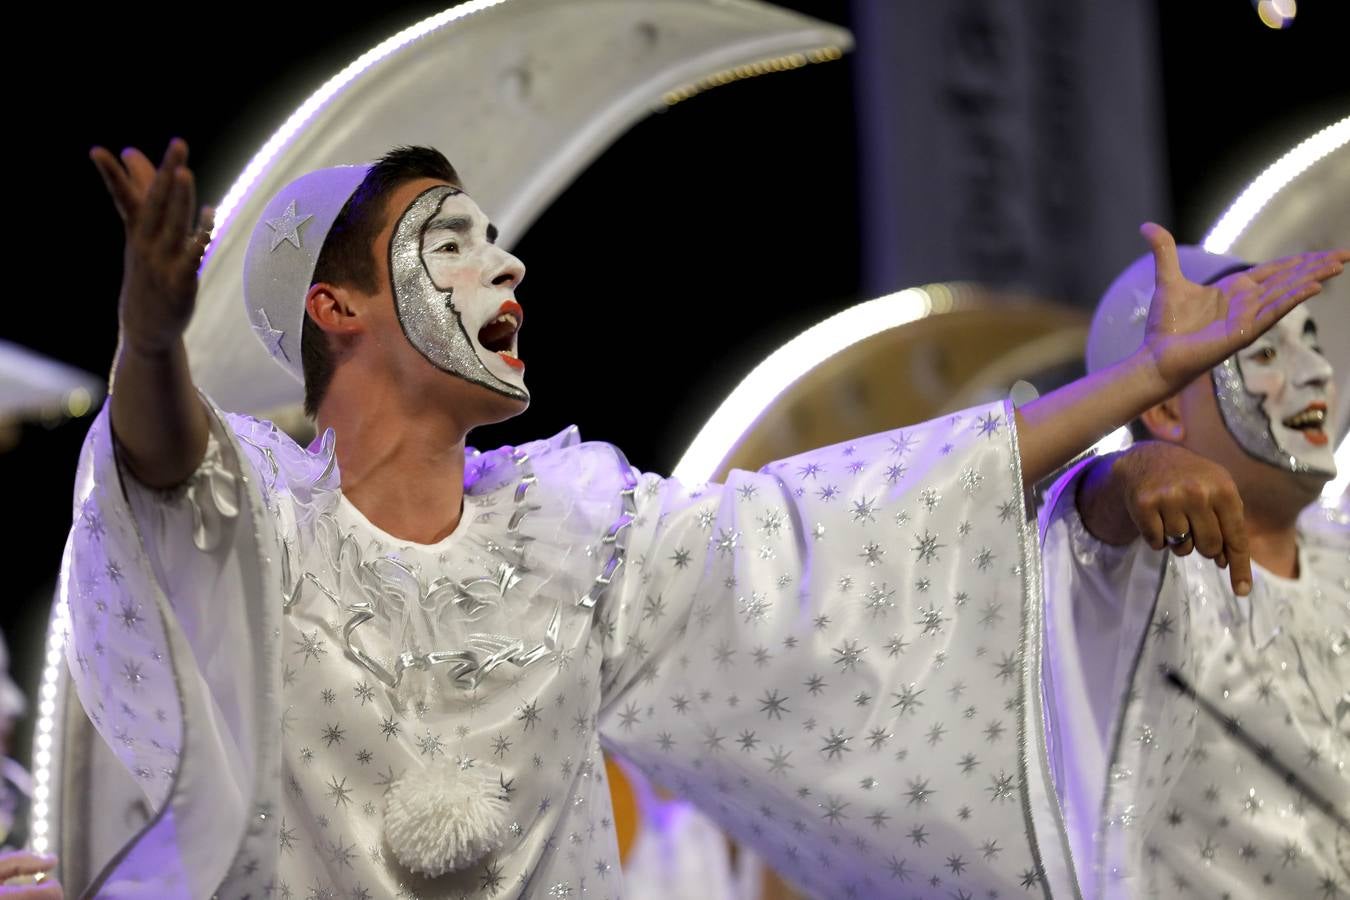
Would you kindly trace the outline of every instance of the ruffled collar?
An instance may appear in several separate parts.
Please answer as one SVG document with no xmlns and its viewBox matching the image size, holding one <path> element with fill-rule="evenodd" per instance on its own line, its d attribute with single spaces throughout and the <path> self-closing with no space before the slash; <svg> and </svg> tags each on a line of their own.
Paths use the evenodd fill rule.
<svg viewBox="0 0 1350 900">
<path fill-rule="evenodd" d="M 471 455 L 466 461 L 464 514 L 454 533 L 434 546 L 400 541 L 378 529 L 341 495 L 333 432 L 327 431 L 306 450 L 268 426 L 265 434 L 240 435 L 263 456 L 271 488 L 289 493 L 294 509 L 295 529 L 283 539 L 282 575 L 285 611 L 311 599 L 332 607 L 348 655 L 405 699 L 422 699 L 440 692 L 436 684 L 458 690 L 474 688 L 499 667 L 523 668 L 549 658 L 588 627 L 590 610 L 625 560 L 625 542 L 620 539 L 633 518 L 636 480 L 627 466 L 615 466 L 613 448 L 606 448 L 613 488 L 587 492 L 575 490 L 565 452 L 580 444 L 574 427 L 547 441 Z M 537 469 L 541 464 L 549 473 L 542 484 Z"/>
</svg>

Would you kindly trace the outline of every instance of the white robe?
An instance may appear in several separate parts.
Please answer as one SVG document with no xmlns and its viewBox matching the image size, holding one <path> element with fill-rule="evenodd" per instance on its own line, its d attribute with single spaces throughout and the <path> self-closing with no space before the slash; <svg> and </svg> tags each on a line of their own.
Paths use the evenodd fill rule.
<svg viewBox="0 0 1350 900">
<path fill-rule="evenodd" d="M 1244 599 L 1232 593 L 1227 572 L 1196 553 L 1182 559 L 1138 541 L 1123 547 L 1106 546 L 1086 532 L 1073 501 L 1081 466 L 1063 477 L 1052 492 L 1042 517 L 1046 618 L 1045 672 L 1050 751 L 1068 833 L 1085 897 L 1332 898 L 1350 894 L 1350 833 L 1309 798 L 1315 796 L 1346 820 L 1350 809 L 1350 531 L 1330 529 L 1301 536 L 1299 580 L 1282 579 L 1254 565 L 1253 591 Z"/>
<path fill-rule="evenodd" d="M 732 475 L 725 486 L 689 486 L 634 471 L 611 445 L 579 443 L 575 432 L 469 459 L 463 521 L 436 547 L 413 546 L 380 533 L 341 497 L 331 437 L 305 451 L 266 422 L 215 413 L 211 451 L 187 487 L 169 496 L 146 490 L 118 471 L 105 410 L 86 442 L 61 590 L 73 619 L 69 656 L 81 699 L 105 739 L 142 784 L 157 815 L 100 876 L 100 896 L 209 897 L 617 897 L 623 894 L 601 743 L 692 800 L 786 876 L 817 896 L 1049 896 L 1052 883 L 1071 883 L 1041 750 L 1037 534 L 1025 519 L 1012 411 L 1000 404 Z M 401 778 L 428 779 L 444 766 L 480 774 L 507 798 L 509 829 L 500 848 L 466 868 L 431 880 L 411 873 L 396 860 L 382 834 L 389 785 Z"/>
</svg>

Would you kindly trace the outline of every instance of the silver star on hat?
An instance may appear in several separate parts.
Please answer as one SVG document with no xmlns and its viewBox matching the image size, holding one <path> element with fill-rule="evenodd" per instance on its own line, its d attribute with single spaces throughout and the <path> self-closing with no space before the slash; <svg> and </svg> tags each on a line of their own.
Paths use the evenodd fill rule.
<svg viewBox="0 0 1350 900">
<path fill-rule="evenodd" d="M 313 217 L 311 215 L 297 216 L 297 201 L 292 199 L 283 214 L 276 218 L 264 221 L 267 226 L 272 232 L 269 251 L 274 251 L 284 242 L 289 242 L 297 249 L 302 249 L 301 237 L 298 230 Z"/>
</svg>

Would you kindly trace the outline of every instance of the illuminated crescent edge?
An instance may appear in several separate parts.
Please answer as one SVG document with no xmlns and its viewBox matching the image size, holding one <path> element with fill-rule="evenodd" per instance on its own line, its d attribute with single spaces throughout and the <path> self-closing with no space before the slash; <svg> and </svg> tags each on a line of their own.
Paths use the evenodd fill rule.
<svg viewBox="0 0 1350 900">
<path fill-rule="evenodd" d="M 203 264 L 197 308 L 185 336 L 195 382 L 225 408 L 261 415 L 300 402 L 300 385 L 272 362 L 239 314 L 240 295 L 238 278 L 251 228 L 268 198 L 299 174 L 321 167 L 374 158 L 393 144 L 428 144 L 449 150 L 481 206 L 491 210 L 506 247 L 599 155 L 640 119 L 718 85 L 840 58 L 852 39 L 847 30 L 751 0 L 671 0 L 643 5 L 611 0 L 473 0 L 408 27 L 360 56 L 306 99 L 250 160 L 219 206 L 215 233 Z"/>
<path fill-rule="evenodd" d="M 673 471 L 675 477 L 686 484 L 705 483 L 750 430 L 771 403 L 791 385 L 831 357 L 876 334 L 934 313 L 930 287 L 909 289 L 852 306 L 807 329 L 757 365 L 724 400 L 699 431 Z M 1350 116 L 1313 134 L 1268 166 L 1233 202 L 1213 226 L 1202 245 L 1212 253 L 1226 253 L 1269 201 L 1306 169 L 1350 141 Z M 1324 498 L 1338 496 L 1350 479 L 1350 437 L 1344 439 L 1335 454 L 1339 477 L 1325 487 Z M 1103 439 L 1096 448 L 1106 453 L 1128 443 L 1128 431 L 1122 428 Z"/>
<path fill-rule="evenodd" d="M 1316 132 L 1295 146 L 1262 171 L 1238 196 L 1218 219 L 1202 242 L 1203 248 L 1210 253 L 1224 254 L 1230 251 L 1265 207 L 1300 175 L 1319 162 L 1350 143 L 1350 115 Z M 1334 503 L 1350 485 L 1350 434 L 1346 434 L 1333 454 L 1338 475 L 1325 485 L 1322 494 L 1322 503 Z"/>
</svg>

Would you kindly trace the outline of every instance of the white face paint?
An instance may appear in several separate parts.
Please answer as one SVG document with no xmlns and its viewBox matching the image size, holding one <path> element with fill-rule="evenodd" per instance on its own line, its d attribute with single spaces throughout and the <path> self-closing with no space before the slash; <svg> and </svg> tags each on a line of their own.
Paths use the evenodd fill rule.
<svg viewBox="0 0 1350 900">
<path fill-rule="evenodd" d="M 1215 370 L 1220 409 L 1229 428 L 1243 448 L 1259 458 L 1288 470 L 1334 476 L 1336 471 L 1327 418 L 1331 403 L 1333 369 L 1318 347 L 1316 327 L 1305 308 L 1298 306 L 1255 342 Z M 1226 368 L 1231 388 L 1233 363 L 1240 377 L 1241 391 L 1224 391 L 1221 371 Z"/>
<path fill-rule="evenodd" d="M 513 292 L 524 276 L 524 266 L 514 256 L 495 245 L 496 230 L 476 203 L 464 193 L 446 185 L 427 190 L 411 203 L 396 225 L 390 246 L 390 269 L 397 315 L 407 338 L 420 353 L 440 369 L 518 400 L 529 400 L 523 379 L 524 365 L 517 356 L 517 333 L 524 316 Z"/>
</svg>

